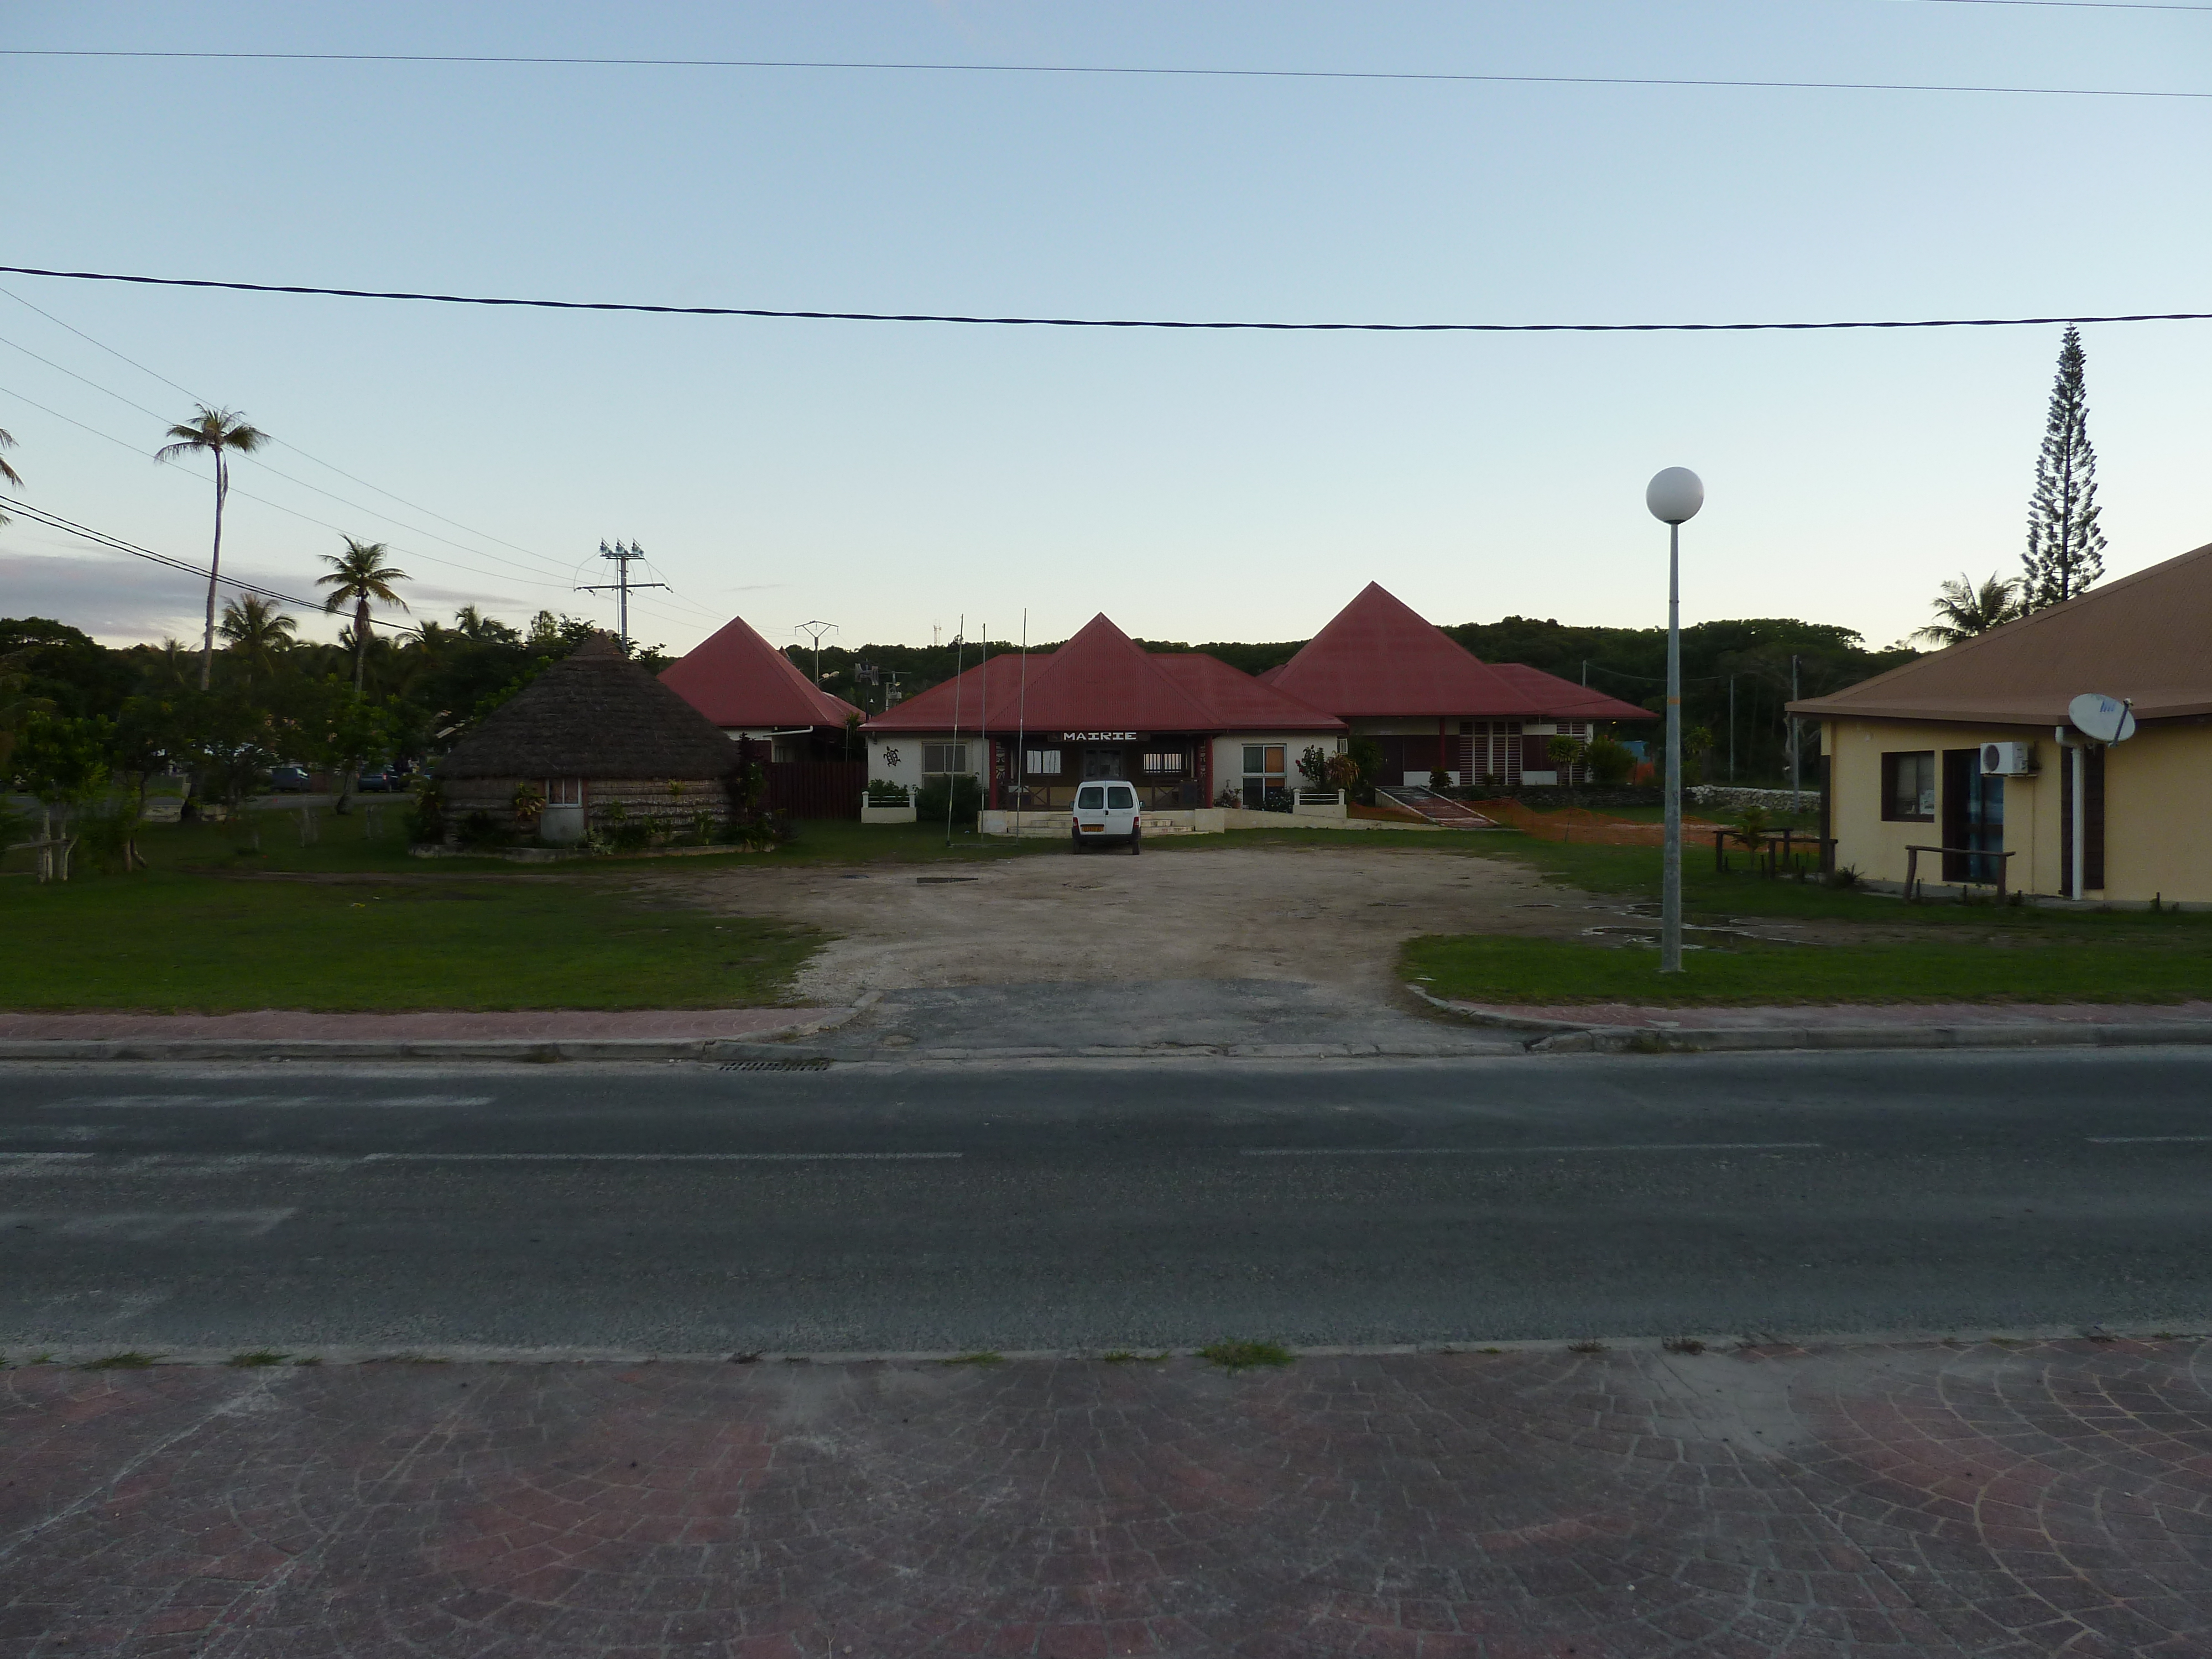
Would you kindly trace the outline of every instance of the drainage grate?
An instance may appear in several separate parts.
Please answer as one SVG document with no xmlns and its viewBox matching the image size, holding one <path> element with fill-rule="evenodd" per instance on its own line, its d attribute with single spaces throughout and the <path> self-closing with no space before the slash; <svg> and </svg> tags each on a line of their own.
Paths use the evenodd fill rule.
<svg viewBox="0 0 2212 1659">
<path fill-rule="evenodd" d="M 719 1069 L 724 1072 L 813 1072 L 829 1069 L 831 1062 L 828 1058 L 803 1058 L 799 1059 L 754 1059 L 724 1063 Z"/>
</svg>

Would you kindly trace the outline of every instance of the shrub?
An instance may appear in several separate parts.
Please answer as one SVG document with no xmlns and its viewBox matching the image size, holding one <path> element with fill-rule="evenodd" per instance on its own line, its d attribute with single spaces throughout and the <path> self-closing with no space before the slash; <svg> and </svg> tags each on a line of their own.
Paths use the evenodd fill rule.
<svg viewBox="0 0 2212 1659">
<path fill-rule="evenodd" d="M 933 778 L 924 785 L 915 799 L 919 821 L 925 823 L 945 822 L 949 807 L 951 821 L 957 828 L 974 825 L 981 808 L 981 791 L 976 780 L 969 775 Z"/>
<path fill-rule="evenodd" d="M 912 797 L 908 786 L 887 781 L 871 780 L 866 786 L 866 802 L 872 807 L 902 806 L 908 805 Z"/>
<path fill-rule="evenodd" d="M 1333 756 L 1318 745 L 1309 745 L 1303 751 L 1297 763 L 1297 770 L 1308 781 L 1308 787 L 1317 789 L 1329 787 L 1328 770 Z"/>
<path fill-rule="evenodd" d="M 418 775 L 413 786 L 413 801 L 404 817 L 404 828 L 410 845 L 429 845 L 442 842 L 445 833 L 444 799 L 441 787 L 434 780 Z"/>
<path fill-rule="evenodd" d="M 95 869 L 103 873 L 127 872 L 144 863 L 137 853 L 136 836 L 143 817 L 135 797 L 119 796 L 111 798 L 76 817 L 70 826 L 79 839 L 82 852 Z"/>
<path fill-rule="evenodd" d="M 1292 811 L 1293 795 L 1289 789 L 1272 788 L 1265 792 L 1262 811 L 1288 814 Z"/>
<path fill-rule="evenodd" d="M 1442 769 L 1435 769 L 1431 771 L 1429 777 L 1429 787 L 1433 790 L 1441 790 L 1452 787 L 1450 775 Z"/>
<path fill-rule="evenodd" d="M 1224 786 L 1212 804 L 1217 807 L 1226 808 L 1234 808 L 1242 806 L 1242 796 L 1235 786 Z"/>
<path fill-rule="evenodd" d="M 1604 786 L 1615 787 L 1626 784 L 1632 775 L 1636 763 L 1634 752 L 1615 739 L 1609 738 L 1598 738 L 1587 745 L 1583 758 L 1595 781 Z"/>
</svg>

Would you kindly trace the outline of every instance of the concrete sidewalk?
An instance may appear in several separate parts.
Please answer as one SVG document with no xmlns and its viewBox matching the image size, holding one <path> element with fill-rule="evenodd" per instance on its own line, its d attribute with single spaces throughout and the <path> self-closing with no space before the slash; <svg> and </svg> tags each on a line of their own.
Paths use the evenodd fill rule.
<svg viewBox="0 0 2212 1659">
<path fill-rule="evenodd" d="M 558 1658 L 572 1656 L 1714 1656 L 2199 1655 L 2212 1650 L 2212 1413 L 2199 1340 L 1662 1351 L 1306 1357 L 1287 1370 L 1229 1374 L 1200 1362 L 422 1364 L 75 1371 L 40 1365 L 0 1373 L 0 1655 Z"/>
</svg>

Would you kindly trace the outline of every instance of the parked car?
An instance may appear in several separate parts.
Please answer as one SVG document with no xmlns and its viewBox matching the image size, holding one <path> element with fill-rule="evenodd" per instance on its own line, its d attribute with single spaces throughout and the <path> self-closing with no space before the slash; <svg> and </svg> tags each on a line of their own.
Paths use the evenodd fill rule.
<svg viewBox="0 0 2212 1659">
<path fill-rule="evenodd" d="M 269 789 L 272 793 L 307 793 L 312 789 L 312 781 L 307 770 L 296 765 L 283 765 L 273 769 L 270 775 Z"/>
<path fill-rule="evenodd" d="M 1072 850 L 1079 853 L 1087 846 L 1111 841 L 1125 841 L 1133 855 L 1140 853 L 1141 817 L 1134 787 L 1122 781 L 1086 781 L 1078 790 L 1072 820 Z"/>
<path fill-rule="evenodd" d="M 359 776 L 357 787 L 362 793 L 404 793 L 408 787 L 404 774 L 386 768 L 375 768 L 364 770 Z"/>
</svg>

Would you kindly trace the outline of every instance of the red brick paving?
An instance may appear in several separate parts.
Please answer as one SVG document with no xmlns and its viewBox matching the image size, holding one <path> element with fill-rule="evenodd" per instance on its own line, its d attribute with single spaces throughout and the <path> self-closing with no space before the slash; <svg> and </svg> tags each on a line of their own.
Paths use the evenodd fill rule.
<svg viewBox="0 0 2212 1659">
<path fill-rule="evenodd" d="M 623 1656 L 1018 1655 L 1073 1659 L 1121 1654 L 1435 1659 L 2069 1655 L 2212 1654 L 2212 1344 L 2168 1342 L 1889 1346 L 1675 1356 L 1648 1351 L 1304 1358 L 1291 1370 L 1226 1375 L 1190 1359 L 1151 1364 L 430 1365 L 84 1372 L 37 1366 L 0 1374 L 0 1656 Z"/>
</svg>

